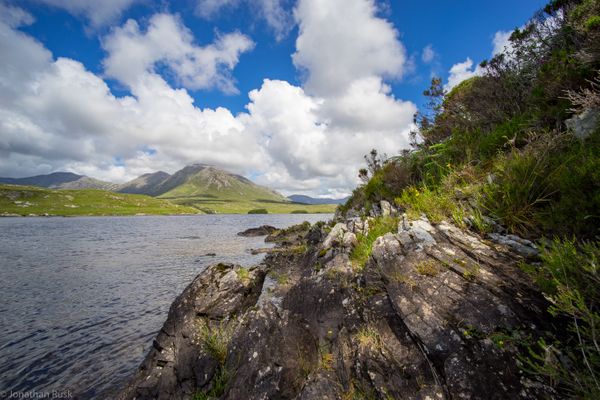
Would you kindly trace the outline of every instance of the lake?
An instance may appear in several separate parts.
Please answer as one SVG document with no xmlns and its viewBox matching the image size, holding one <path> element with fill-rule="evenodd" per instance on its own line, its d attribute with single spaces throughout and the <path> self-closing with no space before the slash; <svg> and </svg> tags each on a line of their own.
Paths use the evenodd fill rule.
<svg viewBox="0 0 600 400">
<path fill-rule="evenodd" d="M 144 358 L 153 338 L 165 320 L 171 303 L 193 279 L 210 263 L 231 262 L 249 266 L 260 262 L 264 255 L 250 255 L 249 248 L 265 247 L 264 237 L 245 238 L 235 235 L 240 231 L 265 224 L 282 228 L 307 220 L 311 222 L 330 219 L 333 215 L 219 215 L 52 218 L 0 218 L 0 324 L 2 328 L 0 339 L 0 392 L 34 392 L 70 391 L 79 399 L 103 398 L 126 382 Z"/>
</svg>

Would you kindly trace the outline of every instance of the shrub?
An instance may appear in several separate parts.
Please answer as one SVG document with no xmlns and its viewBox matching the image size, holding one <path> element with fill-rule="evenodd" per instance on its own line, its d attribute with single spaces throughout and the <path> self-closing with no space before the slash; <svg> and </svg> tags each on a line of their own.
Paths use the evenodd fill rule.
<svg viewBox="0 0 600 400">
<path fill-rule="evenodd" d="M 308 211 L 306 210 L 295 210 L 291 211 L 291 214 L 308 214 Z"/>
<path fill-rule="evenodd" d="M 259 208 L 261 209 L 253 209 L 248 211 L 248 214 L 268 214 L 268 210 L 263 208 Z"/>
<path fill-rule="evenodd" d="M 568 323 L 568 334 L 563 338 L 551 337 L 552 344 L 548 345 L 546 340 L 540 340 L 536 349 L 531 349 L 529 357 L 525 359 L 527 367 L 530 371 L 547 379 L 570 397 L 595 399 L 600 397 L 600 349 L 598 341 L 600 326 L 600 242 L 578 244 L 573 240 L 563 240 L 555 239 L 550 245 L 543 249 L 541 266 L 527 266 L 526 270 L 531 274 L 552 302 L 549 312 L 554 316 L 565 318 Z"/>
</svg>

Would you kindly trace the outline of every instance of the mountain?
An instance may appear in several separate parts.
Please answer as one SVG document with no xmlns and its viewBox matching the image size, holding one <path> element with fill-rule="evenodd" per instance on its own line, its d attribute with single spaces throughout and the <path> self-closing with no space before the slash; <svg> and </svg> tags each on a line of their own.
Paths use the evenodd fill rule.
<svg viewBox="0 0 600 400">
<path fill-rule="evenodd" d="M 252 211 L 275 213 L 332 213 L 335 208 L 333 203 L 321 203 L 293 202 L 275 191 L 256 184 L 244 177 L 204 164 L 194 164 L 185 167 L 171 175 L 162 171 L 145 174 L 123 184 L 115 184 L 68 172 L 61 172 L 25 178 L 0 178 L 0 184 L 35 186 L 51 189 L 100 189 L 125 194 L 146 195 L 166 199 L 181 206 L 191 207 L 206 213 L 245 213 Z M 96 196 L 96 201 L 101 202 L 110 197 Z M 56 209 L 47 213 L 60 213 Z"/>
<path fill-rule="evenodd" d="M 257 200 L 281 202 L 289 202 L 286 198 L 280 194 L 268 188 L 256 184 L 246 178 L 239 175 L 233 174 L 215 167 L 202 164 L 195 164 L 186 167 L 177 172 L 161 183 L 157 189 L 161 193 L 159 197 L 166 198 L 197 197 L 204 198 L 216 198 L 234 200 Z"/>
<path fill-rule="evenodd" d="M 348 197 L 339 199 L 327 198 L 315 198 L 308 196 L 295 194 L 287 197 L 290 201 L 295 203 L 306 204 L 310 205 L 325 204 L 343 204 L 350 198 Z"/>
<path fill-rule="evenodd" d="M 137 194 L 144 194 L 154 196 L 160 194 L 160 190 L 161 184 L 171 177 L 171 175 L 163 171 L 159 171 L 154 173 L 149 173 L 142 175 L 135 179 L 123 184 L 118 187 L 117 191 L 122 193 Z"/>
<path fill-rule="evenodd" d="M 37 186 L 53 189 L 91 189 L 114 190 L 119 186 L 109 182 L 102 181 L 89 177 L 68 172 L 56 172 L 45 175 L 40 175 L 23 178 L 0 178 L 0 183 L 16 185 Z"/>
</svg>

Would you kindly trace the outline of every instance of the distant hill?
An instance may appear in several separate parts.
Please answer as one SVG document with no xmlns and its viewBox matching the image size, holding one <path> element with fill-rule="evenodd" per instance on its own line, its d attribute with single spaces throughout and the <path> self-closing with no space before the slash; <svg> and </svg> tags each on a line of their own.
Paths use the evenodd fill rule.
<svg viewBox="0 0 600 400">
<path fill-rule="evenodd" d="M 114 190 L 119 186 L 113 183 L 101 181 L 93 178 L 68 172 L 56 172 L 46 175 L 40 175 L 23 178 L 0 178 L 0 183 L 16 185 L 36 186 L 53 189 L 91 189 Z"/>
<path fill-rule="evenodd" d="M 150 196 L 118 193 L 95 189 L 57 190 L 31 186 L 0 184 L 0 216 L 19 215 L 53 215 L 57 216 L 112 215 L 127 215 L 146 214 L 150 215 L 173 214 L 198 214 L 198 209 L 175 204 L 167 200 L 154 198 Z"/>
<path fill-rule="evenodd" d="M 171 175 L 162 171 L 148 173 L 123 184 L 115 184 L 101 181 L 85 176 L 64 172 L 59 172 L 26 178 L 0 178 L 0 183 L 15 185 L 37 186 L 52 189 L 99 189 L 126 194 L 147 195 L 167 200 L 184 207 L 192 207 L 205 213 L 246 213 L 253 210 L 264 209 L 271 213 L 290 213 L 294 212 L 311 213 L 329 213 L 334 211 L 336 203 L 327 202 L 322 199 L 312 199 L 314 202 L 300 201 L 293 201 L 266 187 L 258 185 L 246 178 L 209 165 L 201 164 L 194 164 L 185 167 Z M 110 203 L 116 199 L 103 195 L 94 196 L 98 202 L 106 201 Z M 61 202 L 60 197 L 52 195 L 51 198 Z M 77 215 L 75 211 L 63 215 Z M 15 211 L 10 208 L 1 211 Z M 100 204 L 93 206 L 102 208 Z M 64 207 L 58 206 L 64 211 Z"/>
<path fill-rule="evenodd" d="M 314 205 L 321 204 L 344 204 L 350 197 L 346 197 L 341 199 L 325 198 L 315 198 L 308 196 L 295 194 L 287 197 L 291 202 L 297 203 Z"/>
<path fill-rule="evenodd" d="M 122 193 L 137 194 L 144 194 L 154 196 L 161 194 L 160 189 L 162 184 L 172 176 L 164 171 L 159 171 L 157 172 L 144 174 L 133 180 L 118 186 L 117 191 Z"/>
<path fill-rule="evenodd" d="M 235 200 L 262 200 L 280 202 L 289 202 L 286 198 L 280 194 L 268 188 L 256 184 L 244 177 L 211 166 L 200 164 L 195 164 L 184 168 L 171 176 L 160 185 L 160 197 L 165 198 L 194 197 L 217 198 Z"/>
</svg>

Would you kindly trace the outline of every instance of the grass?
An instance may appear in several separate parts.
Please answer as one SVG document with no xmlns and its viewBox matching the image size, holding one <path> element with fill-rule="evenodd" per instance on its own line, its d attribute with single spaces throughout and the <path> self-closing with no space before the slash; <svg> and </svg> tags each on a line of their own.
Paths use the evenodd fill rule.
<svg viewBox="0 0 600 400">
<path fill-rule="evenodd" d="M 236 273 L 239 280 L 242 281 L 243 284 L 247 284 L 249 281 L 250 280 L 249 275 L 249 270 L 246 268 L 240 267 L 236 269 Z"/>
<path fill-rule="evenodd" d="M 370 327 L 364 327 L 359 330 L 356 335 L 356 338 L 360 347 L 364 349 L 368 349 L 375 350 L 381 349 L 383 345 L 381 338 L 378 332 L 374 328 L 369 326 Z"/>
<path fill-rule="evenodd" d="M 259 200 L 254 200 L 250 198 L 228 198 L 224 197 L 216 199 L 212 198 L 188 196 L 190 197 L 180 197 L 168 198 L 173 203 L 195 208 L 205 213 L 240 214 L 247 214 L 250 210 L 264 209 L 270 214 L 289 214 L 298 211 L 298 205 L 294 203 L 282 200 L 278 201 L 267 202 Z M 334 213 L 337 205 L 328 204 L 323 205 L 303 205 L 303 211 L 310 214 L 325 213 Z"/>
<path fill-rule="evenodd" d="M 525 359 L 528 371 L 544 378 L 549 383 L 574 398 L 593 399 L 600 398 L 600 241 L 578 244 L 573 240 L 565 240 L 555 239 L 551 244 L 543 249 L 541 265 L 524 267 L 529 272 L 552 303 L 549 312 L 556 317 L 568 321 L 568 334 L 562 337 L 554 336 L 541 340 L 530 349 L 529 357 Z"/>
<path fill-rule="evenodd" d="M 426 276 L 433 277 L 437 276 L 440 272 L 437 266 L 435 261 L 431 260 L 425 260 L 415 265 L 415 269 L 418 274 Z"/>
<path fill-rule="evenodd" d="M 372 246 L 377 238 L 387 233 L 397 231 L 398 219 L 394 217 L 386 216 L 388 217 L 378 217 L 371 221 L 369 231 L 367 235 L 359 234 L 357 237 L 358 243 L 351 252 L 350 258 L 355 268 L 361 270 L 367 262 L 372 252 Z"/>
<path fill-rule="evenodd" d="M 456 204 L 450 196 L 441 190 L 430 189 L 425 186 L 418 187 L 412 186 L 402 191 L 401 195 L 395 199 L 395 203 L 399 206 L 406 209 L 407 214 L 412 219 L 418 219 L 424 213 L 430 221 L 437 224 L 447 217 L 453 215 L 457 207 Z"/>
<path fill-rule="evenodd" d="M 217 361 L 218 361 L 220 365 L 224 365 L 227 356 L 228 348 L 235 325 L 230 321 L 222 321 L 218 323 L 212 324 L 205 320 L 201 320 L 198 325 L 198 335 L 200 343 L 204 351 Z"/>
<path fill-rule="evenodd" d="M 139 214 L 158 215 L 183 214 L 198 214 L 198 209 L 172 203 L 167 200 L 154 198 L 149 196 L 118 193 L 93 189 L 69 190 L 55 190 L 29 186 L 7 185 L 0 185 L 0 214 L 13 214 L 25 216 L 32 214 L 39 215 L 70 216 L 135 215 Z"/>
</svg>

